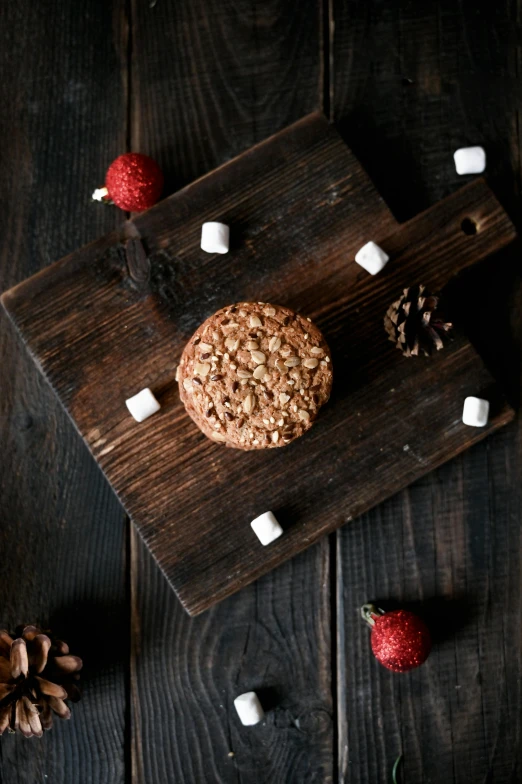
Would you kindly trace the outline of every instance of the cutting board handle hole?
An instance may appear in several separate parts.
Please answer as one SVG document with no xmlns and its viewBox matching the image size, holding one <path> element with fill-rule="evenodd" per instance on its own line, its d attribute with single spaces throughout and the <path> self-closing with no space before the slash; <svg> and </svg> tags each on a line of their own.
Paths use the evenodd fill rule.
<svg viewBox="0 0 522 784">
<path fill-rule="evenodd" d="M 462 220 L 461 225 L 461 229 L 463 233 L 469 236 L 473 236 L 477 234 L 478 226 L 471 218 L 467 217 Z"/>
</svg>

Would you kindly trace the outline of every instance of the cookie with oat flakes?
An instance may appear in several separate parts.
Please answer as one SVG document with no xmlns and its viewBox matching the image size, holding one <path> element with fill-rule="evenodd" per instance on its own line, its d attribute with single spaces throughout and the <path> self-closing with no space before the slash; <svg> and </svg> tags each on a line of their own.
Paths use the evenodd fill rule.
<svg viewBox="0 0 522 784">
<path fill-rule="evenodd" d="M 310 320 L 284 307 L 265 303 L 243 302 L 223 308 L 206 320 L 196 331 L 184 349 L 178 370 L 180 395 L 188 414 L 207 437 L 231 447 L 247 450 L 273 448 L 286 445 L 310 429 L 322 405 L 329 399 L 333 377 L 330 353 L 322 333 Z"/>
</svg>

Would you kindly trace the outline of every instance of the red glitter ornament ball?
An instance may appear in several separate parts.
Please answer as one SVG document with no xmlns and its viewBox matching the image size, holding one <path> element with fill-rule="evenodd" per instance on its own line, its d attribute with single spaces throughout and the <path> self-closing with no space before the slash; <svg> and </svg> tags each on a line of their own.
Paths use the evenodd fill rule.
<svg viewBox="0 0 522 784">
<path fill-rule="evenodd" d="M 368 622 L 372 629 L 371 642 L 372 651 L 379 662 L 387 668 L 395 672 L 406 672 L 420 666 L 427 658 L 431 649 L 431 635 L 425 623 L 415 614 L 406 610 L 397 610 L 384 613 L 371 605 L 365 605 L 361 611 L 364 619 Z"/>
<path fill-rule="evenodd" d="M 157 163 L 148 156 L 137 153 L 128 153 L 120 156 L 113 161 L 106 174 L 106 185 L 110 199 L 120 208 L 129 212 L 141 212 L 153 206 L 159 199 L 162 193 L 164 181 L 163 175 Z"/>
</svg>

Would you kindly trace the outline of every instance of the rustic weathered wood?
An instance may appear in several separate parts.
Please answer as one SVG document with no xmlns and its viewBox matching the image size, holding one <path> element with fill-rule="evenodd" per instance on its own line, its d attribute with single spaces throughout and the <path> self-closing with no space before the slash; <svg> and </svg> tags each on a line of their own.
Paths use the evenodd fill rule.
<svg viewBox="0 0 522 784">
<path fill-rule="evenodd" d="M 29 4 L 23 0 L 6 5 L 2 18 L 2 189 L 1 288 L 5 289 L 116 224 L 116 212 L 84 201 L 112 158 L 125 148 L 122 102 L 126 54 L 133 56 L 129 142 L 158 157 L 167 171 L 168 193 L 314 108 L 318 75 L 314 65 L 317 34 L 313 4 L 235 2 L 232 6 L 152 0 L 134 4 L 129 52 L 123 52 L 127 21 L 118 3 Z M 522 767 L 520 736 L 520 555 L 521 545 L 520 426 L 511 425 L 338 533 L 338 675 L 341 781 L 389 784 L 392 762 L 402 750 L 404 782 L 517 783 Z M 5 736 L 0 742 L 0 779 L 3 784 L 42 781 L 64 782 L 121 781 L 124 701 L 122 681 L 125 635 L 112 621 L 125 622 L 121 576 L 122 532 L 118 507 L 72 432 L 54 396 L 35 372 L 3 316 L 1 323 L 2 532 L 2 622 L 13 623 L 31 616 L 76 626 L 75 640 L 101 677 L 92 680 L 74 718 L 38 743 Z M 336 79 L 330 96 L 339 128 L 398 218 L 408 218 L 452 192 L 465 180 L 456 176 L 450 153 L 462 143 L 484 142 L 488 153 L 488 177 L 516 220 L 520 216 L 519 40 L 520 3 L 428 3 L 324 0 L 326 30 L 332 31 L 332 58 L 322 60 L 323 73 Z M 244 601 L 253 635 L 269 627 L 273 650 L 293 658 L 302 651 L 287 644 L 292 621 L 309 635 L 311 649 L 299 665 L 299 693 L 325 694 L 328 652 L 313 649 L 328 629 L 325 603 L 312 604 L 323 557 L 324 539 L 312 564 L 309 550 L 200 618 L 187 619 L 141 543 L 134 573 L 134 703 L 139 704 L 141 744 L 133 740 L 143 764 L 132 781 L 178 781 L 190 784 L 219 770 L 224 781 L 302 782 L 307 763 L 327 760 L 328 732 L 302 746 L 297 725 L 281 732 L 270 747 L 241 739 L 241 771 L 213 764 L 228 741 L 216 742 L 222 717 L 203 723 L 197 706 L 214 703 L 213 676 L 227 660 L 228 645 L 213 645 L 230 605 L 235 620 Z M 481 287 L 461 288 L 460 314 L 484 357 L 517 398 L 520 394 L 522 288 L 518 250 L 481 275 Z M 389 602 L 414 601 L 437 627 L 448 627 L 425 669 L 399 678 L 380 670 L 369 656 L 367 630 L 360 625 L 356 607 L 372 594 Z M 86 637 L 100 622 L 109 647 L 90 649 Z M 298 588 L 268 601 L 283 575 Z M 280 669 L 290 690 L 295 673 L 285 660 Z M 207 657 L 199 653 L 197 629 L 207 642 Z M 315 684 L 306 683 L 316 664 L 322 668 Z M 252 594 L 264 586 L 252 619 Z M 176 667 L 170 667 L 169 647 L 176 649 Z M 296 589 L 303 598 L 295 613 Z M 317 768 L 317 781 L 330 780 Z"/>
<path fill-rule="evenodd" d="M 198 618 L 189 618 L 136 533 L 131 564 L 132 613 L 132 727 L 133 783 L 138 784 L 197 784 L 212 783 L 273 784 L 332 781 L 335 755 L 332 721 L 330 599 L 327 540 L 317 545 Z M 317 3 L 313 0 L 271 0 L 260 5 L 241 1 L 229 6 L 207 0 L 178 0 L 174 3 L 159 2 L 151 11 L 146 4 L 136 2 L 133 23 L 134 46 L 132 147 L 157 156 L 171 186 L 184 184 L 315 108 L 318 100 L 320 59 Z M 265 726 L 247 729 L 240 726 L 231 702 L 239 690 L 259 686 L 271 709 Z"/>
<path fill-rule="evenodd" d="M 161 162 L 166 178 L 166 190 L 171 193 L 321 106 L 322 41 L 320 31 L 322 0 L 268 0 L 259 6 L 240 0 L 227 8 L 216 0 L 154 4 L 152 10 L 144 3 L 132 0 L 132 50 L 133 54 L 130 139 L 134 149 L 145 145 L 148 153 Z"/>
<path fill-rule="evenodd" d="M 135 655 L 133 701 L 136 722 L 134 748 L 136 781 L 175 782 L 238 782 L 332 781 L 333 755 L 330 667 L 329 548 L 326 540 L 197 618 L 187 617 L 148 552 L 144 551 L 134 534 L 134 558 L 140 558 L 139 576 L 142 582 L 135 584 L 134 613 Z M 254 729 L 241 726 L 233 705 L 234 697 L 250 689 L 256 690 L 266 710 L 266 721 Z M 149 726 L 154 721 L 154 733 Z"/>
<path fill-rule="evenodd" d="M 480 180 L 399 228 L 355 159 L 323 117 L 312 115 L 176 194 L 148 212 L 136 217 L 125 232 L 138 231 L 151 256 L 149 295 L 136 287 L 114 246 L 113 234 L 4 294 L 3 302 L 28 346 L 74 420 L 187 610 L 192 614 L 202 611 L 482 438 L 513 417 L 477 355 L 462 336 L 430 361 L 407 361 L 390 346 L 381 324 L 387 305 L 412 279 L 439 288 L 463 269 L 513 240 L 515 229 L 485 184 Z M 255 299 L 284 303 L 315 318 L 329 340 L 337 379 L 331 403 L 309 436 L 277 452 L 245 454 L 213 445 L 192 425 L 178 399 L 174 378 L 177 358 L 196 326 L 216 309 L 230 302 Z M 234 247 L 219 260 L 199 250 L 200 222 L 218 216 L 233 227 Z M 386 245 L 393 259 L 381 275 L 373 279 L 351 259 L 369 236 Z M 146 385 L 155 389 L 163 410 L 139 428 L 127 414 L 123 400 Z M 247 523 L 267 505 L 279 514 L 286 534 L 268 548 L 260 547 Z M 491 397 L 492 415 L 486 429 L 471 429 L 460 422 L 464 396 L 481 393 Z M 471 237 L 460 228 L 464 219 L 474 221 L 478 231 Z"/>
<path fill-rule="evenodd" d="M 42 623 L 66 638 L 84 660 L 84 700 L 73 708 L 72 721 L 59 723 L 40 740 L 29 741 L 19 735 L 0 738 L 0 781 L 4 784 L 73 784 L 121 784 L 124 780 L 125 671 L 128 648 L 124 514 L 116 499 L 52 392 L 33 365 L 3 312 L 0 317 L 0 584 L 0 626 L 13 627 L 22 622 Z M 100 182 L 106 164 L 123 146 L 125 114 L 118 75 L 124 53 L 123 25 L 117 24 L 121 8 L 118 3 L 58 3 L 45 0 L 36 4 L 23 0 L 2 6 L 0 32 L 2 65 L 0 131 L 2 143 L 0 174 L 1 230 L 0 235 L 0 287 L 3 291 L 120 222 L 114 213 L 90 202 L 90 192 Z"/>
<path fill-rule="evenodd" d="M 522 503 L 520 475 L 520 420 L 337 533 L 338 626 L 339 770 L 342 784 L 389 784 L 395 757 L 404 754 L 398 781 L 511 784 L 519 780 L 522 763 L 520 696 L 521 673 L 520 642 L 521 605 L 520 568 Z M 388 2 L 347 3 L 334 0 L 335 117 L 344 135 L 397 215 L 405 218 L 433 204 L 472 178 L 457 176 L 451 155 L 459 145 L 484 144 L 488 155 L 487 177 L 520 226 L 520 137 L 518 115 L 520 86 L 517 34 L 521 3 L 468 4 Z M 518 246 L 461 277 L 451 296 L 465 329 L 516 402 L 520 397 L 522 286 Z M 429 661 L 419 670 L 403 677 L 388 673 L 372 659 L 367 630 L 358 617 L 358 607 L 370 598 L 387 605 L 410 603 L 432 626 L 436 643 Z"/>
</svg>

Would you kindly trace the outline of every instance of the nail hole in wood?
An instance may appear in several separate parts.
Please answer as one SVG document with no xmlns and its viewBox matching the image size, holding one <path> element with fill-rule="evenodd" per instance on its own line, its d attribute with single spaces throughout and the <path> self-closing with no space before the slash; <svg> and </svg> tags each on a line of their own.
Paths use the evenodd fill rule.
<svg viewBox="0 0 522 784">
<path fill-rule="evenodd" d="M 476 235 L 477 231 L 477 225 L 472 219 L 467 217 L 462 220 L 461 224 L 461 228 L 464 234 L 471 236 Z"/>
</svg>

